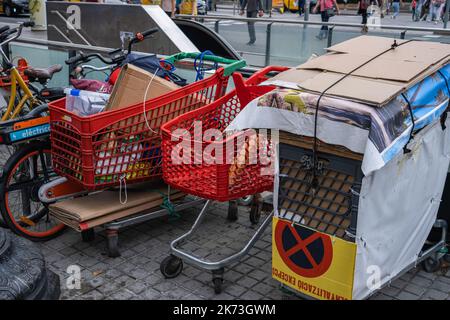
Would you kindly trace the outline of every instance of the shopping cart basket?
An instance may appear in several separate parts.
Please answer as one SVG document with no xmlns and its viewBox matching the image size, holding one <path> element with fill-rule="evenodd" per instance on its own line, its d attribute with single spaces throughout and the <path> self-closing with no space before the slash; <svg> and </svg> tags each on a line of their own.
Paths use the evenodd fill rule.
<svg viewBox="0 0 450 320">
<path fill-rule="evenodd" d="M 186 193 L 208 199 L 190 231 L 175 240 L 171 244 L 171 255 L 161 262 L 161 272 L 167 278 L 176 277 L 183 269 L 182 259 L 195 265 L 213 272 L 213 280 L 216 293 L 220 292 L 223 279 L 224 267 L 241 259 L 250 249 L 270 223 L 270 214 L 264 221 L 243 249 L 239 252 L 220 261 L 211 262 L 177 248 L 178 244 L 190 236 L 199 227 L 208 207 L 212 200 L 223 201 L 229 201 L 248 195 L 270 190 L 273 186 L 273 175 L 263 169 L 270 169 L 271 163 L 262 164 L 258 159 L 254 162 L 250 162 L 251 154 L 261 155 L 263 149 L 266 149 L 266 155 L 270 157 L 270 152 L 274 152 L 268 135 L 263 136 L 258 131 L 248 135 L 248 130 L 240 132 L 228 133 L 224 130 L 244 107 L 252 100 L 274 89 L 276 87 L 260 85 L 267 77 L 268 73 L 284 71 L 288 68 L 271 66 L 261 70 L 244 82 L 241 75 L 236 73 L 233 77 L 236 88 L 221 98 L 202 108 L 189 112 L 169 122 L 162 126 L 163 168 L 163 177 L 166 183 L 173 187 Z M 224 135 L 209 140 L 207 136 L 212 129 L 216 129 Z M 224 161 L 229 158 L 233 161 Z M 209 157 L 214 156 L 214 161 Z"/>
<path fill-rule="evenodd" d="M 245 61 L 230 60 L 210 55 L 204 55 L 203 60 L 227 65 L 216 70 L 214 74 L 209 77 L 173 91 L 163 96 L 122 109 L 108 111 L 85 117 L 81 117 L 65 109 L 65 99 L 58 100 L 49 104 L 51 129 L 52 156 L 53 166 L 56 173 L 72 181 L 81 184 L 86 190 L 96 190 L 120 184 L 124 179 L 128 184 L 161 177 L 161 151 L 160 126 L 166 122 L 184 113 L 206 105 L 223 96 L 226 90 L 229 77 L 235 70 L 245 66 Z M 199 53 L 180 53 L 164 59 L 172 63 L 184 59 L 194 59 Z"/>
</svg>

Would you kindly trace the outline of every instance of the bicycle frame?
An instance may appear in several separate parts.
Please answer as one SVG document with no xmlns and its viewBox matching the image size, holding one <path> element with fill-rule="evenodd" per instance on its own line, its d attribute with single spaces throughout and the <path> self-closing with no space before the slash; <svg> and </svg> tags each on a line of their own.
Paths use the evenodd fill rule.
<svg viewBox="0 0 450 320">
<path fill-rule="evenodd" d="M 11 62 L 6 53 L 4 52 L 3 47 L 10 42 L 20 37 L 22 30 L 22 25 L 18 27 L 17 32 L 15 36 L 0 43 L 0 53 L 4 62 L 6 69 L 10 72 L 11 82 L 11 94 L 6 112 L 5 112 L 0 120 L 5 121 L 15 119 L 19 115 L 27 101 L 29 102 L 31 108 L 39 103 L 35 97 L 15 66 Z M 17 84 L 24 94 L 17 105 L 15 105 L 15 102 L 17 94 Z"/>
<path fill-rule="evenodd" d="M 9 69 L 11 80 L 11 94 L 9 99 L 8 106 L 6 111 L 3 115 L 1 119 L 3 121 L 14 119 L 19 115 L 27 101 L 30 103 L 30 107 L 34 106 L 39 103 L 31 91 L 28 86 L 23 79 L 15 66 L 13 66 Z M 17 94 L 17 84 L 24 94 L 17 105 L 15 105 L 16 98 Z M 4 55 L 3 49 L 1 50 L 3 55 Z"/>
</svg>

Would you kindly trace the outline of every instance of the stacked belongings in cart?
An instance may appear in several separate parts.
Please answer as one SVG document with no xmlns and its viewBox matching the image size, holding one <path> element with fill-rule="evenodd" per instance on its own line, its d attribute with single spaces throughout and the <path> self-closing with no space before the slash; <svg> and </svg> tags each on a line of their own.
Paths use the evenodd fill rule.
<svg viewBox="0 0 450 320">
<path fill-rule="evenodd" d="M 276 89 L 251 102 L 230 125 L 229 129 L 268 128 L 281 130 L 274 188 L 273 249 L 272 276 L 285 286 L 300 294 L 319 299 L 364 299 L 422 261 L 427 270 L 435 269 L 446 252 L 446 221 L 436 219 L 450 159 L 450 130 L 447 118 L 450 93 L 450 45 L 430 42 L 363 36 L 327 48 L 328 53 L 278 75 L 264 84 L 276 85 Z M 442 238 L 429 248 L 424 245 L 432 227 L 441 229 Z"/>
<path fill-rule="evenodd" d="M 191 61 L 201 56 L 201 61 L 196 64 L 198 68 L 190 72 L 199 75 L 198 80 L 182 87 L 166 79 L 159 77 L 156 71 L 152 73 L 130 64 L 122 67 L 110 97 L 105 98 L 99 94 L 93 95 L 89 92 L 73 90 L 68 91 L 67 97 L 50 103 L 50 143 L 40 143 L 36 150 L 22 150 L 28 152 L 23 158 L 37 157 L 36 161 L 42 172 L 35 186 L 36 196 L 33 201 L 45 209 L 49 208 L 49 215 L 44 212 L 36 222 L 23 223 L 21 211 L 15 207 L 17 214 L 17 232 L 34 240 L 53 238 L 67 225 L 90 236 L 94 227 L 103 225 L 107 228 L 109 255 L 118 256 L 117 243 L 118 228 L 169 214 L 176 216 L 179 211 L 196 204 L 198 200 L 189 201 L 189 205 L 182 201 L 183 195 L 178 191 L 169 189 L 160 183 L 162 171 L 160 125 L 184 113 L 201 107 L 223 96 L 227 89 L 229 77 L 235 70 L 245 66 L 245 61 L 225 59 L 217 56 L 197 53 L 179 53 L 164 59 L 161 67 L 167 65 L 189 67 Z M 142 187 L 131 185 L 144 182 L 149 183 Z M 207 77 L 201 78 L 208 69 L 212 69 Z M 11 184 L 18 183 L 13 178 Z M 12 195 L 7 192 L 7 200 Z M 25 190 L 13 190 L 20 193 Z M 174 200 L 180 200 L 179 206 Z M 96 202 L 95 208 L 90 207 Z M 35 227 L 39 223 L 39 230 Z"/>
<path fill-rule="evenodd" d="M 272 190 L 273 182 L 272 158 L 274 154 L 269 132 L 251 130 L 239 132 L 228 132 L 227 127 L 244 109 L 251 100 L 274 89 L 274 86 L 259 86 L 263 81 L 267 80 L 269 75 L 287 70 L 289 68 L 272 66 L 261 69 L 244 82 L 241 74 L 237 73 L 233 75 L 235 89 L 208 105 L 180 116 L 162 126 L 163 176 L 165 182 L 175 189 L 203 198 L 207 200 L 190 231 L 171 242 L 171 255 L 162 261 L 160 269 L 165 278 L 174 278 L 183 271 L 183 260 L 212 272 L 215 293 L 220 293 L 222 289 L 224 268 L 241 260 L 249 251 L 271 221 L 270 215 L 263 221 L 249 241 L 241 250 L 230 255 L 219 254 L 210 250 L 202 257 L 182 244 L 191 238 L 195 248 L 202 246 L 192 239 L 195 233 L 200 233 L 199 228 L 208 211 L 212 201 L 229 202 L 228 220 L 237 220 L 237 209 L 236 200 L 242 197 Z M 261 206 L 253 206 L 250 212 L 250 221 L 254 224 L 258 223 Z"/>
</svg>

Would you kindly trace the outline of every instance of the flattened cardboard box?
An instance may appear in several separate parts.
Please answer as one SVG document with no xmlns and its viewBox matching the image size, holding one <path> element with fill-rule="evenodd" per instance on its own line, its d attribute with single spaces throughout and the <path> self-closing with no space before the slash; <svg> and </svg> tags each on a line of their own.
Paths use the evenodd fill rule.
<svg viewBox="0 0 450 320">
<path fill-rule="evenodd" d="M 153 74 L 145 70 L 130 64 L 126 64 L 122 69 L 110 97 L 106 110 L 114 110 L 130 106 L 144 101 L 144 97 L 147 100 L 161 96 L 179 88 L 179 86 L 169 81 L 157 76 L 153 76 Z M 147 94 L 145 97 L 145 92 L 148 86 Z M 152 81 L 150 86 L 148 87 L 149 81 Z"/>
<path fill-rule="evenodd" d="M 394 39 L 369 36 L 361 36 L 328 48 L 328 53 L 278 75 L 271 79 L 268 83 L 279 85 L 283 84 L 316 93 L 322 92 L 346 74 L 363 65 L 351 74 L 327 91 L 326 95 L 340 97 L 375 106 L 382 106 L 402 92 L 441 68 L 450 60 L 450 44 L 421 41 L 407 41 L 396 40 L 397 47 L 377 57 L 376 56 L 390 48 L 394 43 Z"/>
</svg>

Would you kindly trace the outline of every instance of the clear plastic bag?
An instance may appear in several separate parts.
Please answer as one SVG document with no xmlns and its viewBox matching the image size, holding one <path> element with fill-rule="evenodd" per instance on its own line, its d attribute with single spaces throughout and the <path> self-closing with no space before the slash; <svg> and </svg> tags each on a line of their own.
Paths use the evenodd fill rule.
<svg viewBox="0 0 450 320">
<path fill-rule="evenodd" d="M 75 89 L 65 89 L 66 97 L 66 109 L 69 111 L 81 116 L 87 116 L 95 114 L 100 112 L 104 109 L 108 102 L 110 95 L 108 94 L 88 91 Z"/>
</svg>

